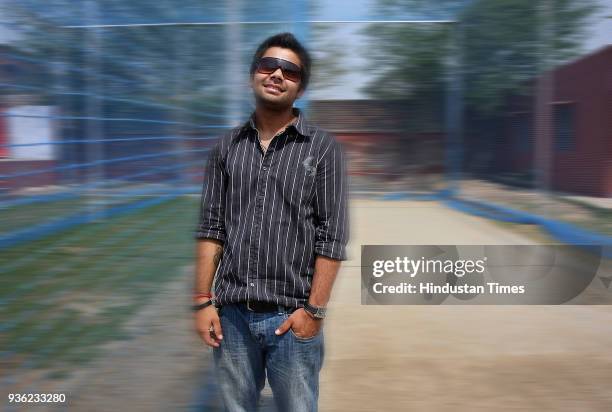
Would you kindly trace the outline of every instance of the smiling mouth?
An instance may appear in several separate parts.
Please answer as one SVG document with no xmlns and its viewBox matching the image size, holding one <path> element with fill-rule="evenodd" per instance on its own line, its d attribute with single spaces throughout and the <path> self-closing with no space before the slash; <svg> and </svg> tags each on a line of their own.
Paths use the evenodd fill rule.
<svg viewBox="0 0 612 412">
<path fill-rule="evenodd" d="M 272 91 L 278 93 L 282 93 L 283 91 L 283 90 L 276 86 L 272 85 L 264 85 L 264 88 L 269 91 Z"/>
</svg>

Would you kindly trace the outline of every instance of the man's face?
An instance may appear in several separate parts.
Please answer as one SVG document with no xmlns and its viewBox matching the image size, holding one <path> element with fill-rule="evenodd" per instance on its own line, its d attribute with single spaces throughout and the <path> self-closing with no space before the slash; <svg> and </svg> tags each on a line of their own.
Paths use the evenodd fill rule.
<svg viewBox="0 0 612 412">
<path fill-rule="evenodd" d="M 283 109 L 292 106 L 294 101 L 302 95 L 303 90 L 299 90 L 301 81 L 294 82 L 285 78 L 280 67 L 272 73 L 266 74 L 255 71 L 251 80 L 251 84 L 257 103 L 273 109 Z M 301 68 L 302 66 L 298 55 L 291 50 L 279 47 L 271 47 L 265 51 L 262 57 L 273 57 L 282 59 L 293 63 Z"/>
</svg>

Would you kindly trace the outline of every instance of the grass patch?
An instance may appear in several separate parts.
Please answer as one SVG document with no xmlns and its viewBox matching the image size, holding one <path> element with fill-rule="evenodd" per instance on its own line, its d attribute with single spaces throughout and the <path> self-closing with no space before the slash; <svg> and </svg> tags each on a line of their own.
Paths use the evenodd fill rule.
<svg viewBox="0 0 612 412">
<path fill-rule="evenodd" d="M 3 344 L 10 356 L 25 360 L 26 367 L 56 369 L 61 377 L 68 367 L 93 360 L 102 344 L 113 340 L 129 338 L 122 327 L 139 310 L 143 295 L 152 300 L 156 292 L 162 290 L 165 283 L 174 279 L 181 273 L 179 269 L 193 260 L 193 234 L 199 199 L 190 197 L 180 197 L 136 212 L 79 227 L 3 251 L 0 261 L 0 298 L 5 304 L 0 305 L 0 319 L 7 320 Z"/>
</svg>

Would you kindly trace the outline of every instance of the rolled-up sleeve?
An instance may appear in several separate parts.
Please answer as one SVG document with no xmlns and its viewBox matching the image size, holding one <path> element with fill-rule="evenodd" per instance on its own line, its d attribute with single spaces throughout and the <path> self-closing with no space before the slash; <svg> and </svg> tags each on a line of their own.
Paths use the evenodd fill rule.
<svg viewBox="0 0 612 412">
<path fill-rule="evenodd" d="M 318 162 L 316 170 L 316 186 L 315 207 L 316 221 L 315 244 L 315 254 L 321 255 L 338 260 L 347 260 L 346 249 L 349 237 L 348 179 L 347 172 L 346 157 L 341 145 L 333 136 L 329 136 L 329 143 L 323 149 L 323 153 Z"/>
<path fill-rule="evenodd" d="M 226 236 L 226 231 L 224 222 L 225 208 L 224 204 L 226 187 L 227 174 L 224 169 L 221 155 L 222 151 L 221 141 L 219 141 L 210 152 L 205 169 L 200 206 L 199 220 L 195 236 L 196 239 L 204 239 L 208 238 L 215 239 L 225 242 Z"/>
</svg>

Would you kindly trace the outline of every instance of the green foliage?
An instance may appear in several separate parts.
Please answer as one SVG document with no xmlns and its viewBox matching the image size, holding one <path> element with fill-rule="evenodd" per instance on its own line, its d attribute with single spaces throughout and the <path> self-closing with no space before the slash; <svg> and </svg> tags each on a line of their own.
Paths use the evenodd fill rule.
<svg viewBox="0 0 612 412">
<path fill-rule="evenodd" d="M 453 50 L 457 50 L 462 61 L 464 78 L 464 94 L 468 108 L 484 114 L 490 114 L 498 110 L 509 93 L 526 92 L 527 83 L 544 70 L 563 63 L 580 54 L 580 45 L 585 33 L 587 20 L 597 8 L 592 0 L 578 2 L 567 0 L 482 0 L 466 1 L 378 0 L 379 10 L 392 16 L 405 15 L 432 18 L 454 18 L 459 24 L 390 24 L 371 26 L 364 30 L 370 39 L 369 52 L 376 56 L 372 61 L 372 69 L 376 71 L 376 77 L 365 90 L 371 97 L 402 98 L 420 98 L 424 96 L 443 95 L 447 73 L 446 63 Z"/>
<path fill-rule="evenodd" d="M 415 96 L 435 96 L 440 94 L 444 87 L 444 59 L 449 53 L 449 27 L 429 25 L 420 27 L 408 24 L 386 24 L 382 25 L 371 25 L 366 28 L 366 34 L 370 37 L 367 53 L 375 79 L 366 87 L 365 92 L 370 96 L 377 98 L 406 99 Z"/>
<path fill-rule="evenodd" d="M 152 2 L 137 0 L 127 2 L 115 0 L 84 1 L 75 3 L 65 0 L 50 0 L 43 3 L 28 1 L 8 1 L 2 11 L 8 19 L 15 24 L 13 29 L 17 35 L 13 45 L 21 54 L 40 60 L 41 70 L 55 73 L 51 86 L 108 95 L 175 105 L 191 110 L 201 110 L 204 105 L 209 111 L 223 108 L 225 90 L 219 88 L 219 74 L 224 72 L 226 35 L 224 26 L 191 26 L 121 27 L 90 29 L 69 28 L 65 26 L 93 24 L 160 23 L 192 20 L 196 17 L 203 19 L 212 11 L 218 12 L 222 7 L 218 2 L 191 0 L 182 1 L 180 8 L 170 0 Z M 84 107 L 84 102 L 72 97 L 74 106 Z M 34 78 L 28 85 L 37 85 Z"/>
<path fill-rule="evenodd" d="M 337 79 L 348 71 L 342 64 L 348 59 L 346 50 L 341 42 L 338 42 L 336 37 L 334 36 L 336 27 L 331 24 L 320 24 L 314 24 L 311 31 L 312 35 L 311 44 L 316 44 L 316 47 L 311 48 L 313 63 L 310 89 L 316 89 L 331 86 L 337 83 Z"/>
</svg>

